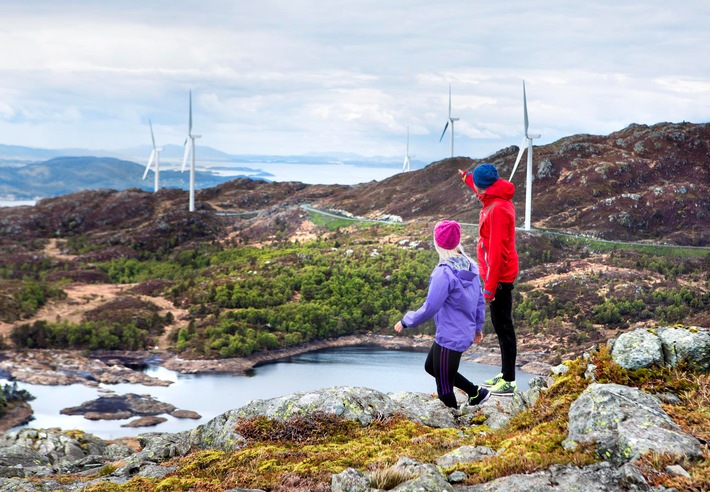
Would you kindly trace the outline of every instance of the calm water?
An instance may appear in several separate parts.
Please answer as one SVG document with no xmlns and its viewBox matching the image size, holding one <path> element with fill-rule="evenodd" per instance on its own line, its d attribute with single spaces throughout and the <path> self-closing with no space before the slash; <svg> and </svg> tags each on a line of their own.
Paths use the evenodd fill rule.
<svg viewBox="0 0 710 492">
<path fill-rule="evenodd" d="M 18 387 L 29 391 L 38 398 L 31 403 L 36 418 L 25 427 L 38 428 L 58 427 L 65 430 L 79 429 L 106 439 L 136 435 L 150 431 L 175 432 L 191 429 L 231 409 L 238 408 L 255 399 L 266 399 L 298 392 L 336 386 L 365 386 L 385 393 L 404 390 L 417 392 L 436 393 L 434 381 L 423 369 L 426 353 L 396 351 L 361 347 L 348 347 L 309 353 L 293 357 L 287 361 L 259 366 L 251 377 L 239 377 L 223 375 L 183 375 L 158 367 L 152 367 L 146 371 L 150 375 L 175 382 L 168 387 L 150 387 L 134 384 L 100 385 L 101 389 L 111 390 L 117 394 L 149 394 L 161 401 L 172 404 L 179 409 L 194 410 L 202 416 L 200 420 L 178 419 L 164 415 L 169 420 L 155 427 L 129 428 L 119 427 L 133 419 L 113 421 L 90 421 L 80 416 L 66 416 L 59 413 L 62 408 L 76 406 L 105 394 L 97 388 L 90 388 L 82 385 L 60 386 L 41 386 L 18 383 Z M 460 372 L 474 383 L 490 378 L 499 372 L 498 367 L 463 361 Z M 531 376 L 518 371 L 518 388 L 524 391 Z"/>
<path fill-rule="evenodd" d="M 351 185 L 375 180 L 380 181 L 401 172 L 401 167 L 378 167 L 356 166 L 349 164 L 332 164 L 258 163 L 248 163 L 249 167 L 259 171 L 264 171 L 272 175 L 264 178 L 273 181 L 295 181 L 310 184 L 336 184 Z M 249 175 L 252 173 L 241 171 L 230 171 L 220 169 L 214 173 L 222 176 Z M 259 177 L 256 171 L 253 176 Z"/>
</svg>

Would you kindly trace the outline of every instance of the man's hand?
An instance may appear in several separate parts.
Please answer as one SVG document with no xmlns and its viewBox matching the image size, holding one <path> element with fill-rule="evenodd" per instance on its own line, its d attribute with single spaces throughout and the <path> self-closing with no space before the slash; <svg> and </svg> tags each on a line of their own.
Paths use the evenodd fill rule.
<svg viewBox="0 0 710 492">
<path fill-rule="evenodd" d="M 481 331 L 482 332 L 477 332 L 474 337 L 474 344 L 479 344 L 482 342 L 483 338 L 483 332 Z"/>
<path fill-rule="evenodd" d="M 459 169 L 458 170 L 459 174 L 460 173 L 462 179 L 465 179 L 466 171 Z"/>
<path fill-rule="evenodd" d="M 489 305 L 496 300 L 494 299 L 496 298 L 485 298 L 485 301 L 487 305 Z"/>
<path fill-rule="evenodd" d="M 401 333 L 403 329 L 403 327 L 401 321 L 399 321 L 395 324 L 394 329 L 397 333 Z"/>
</svg>

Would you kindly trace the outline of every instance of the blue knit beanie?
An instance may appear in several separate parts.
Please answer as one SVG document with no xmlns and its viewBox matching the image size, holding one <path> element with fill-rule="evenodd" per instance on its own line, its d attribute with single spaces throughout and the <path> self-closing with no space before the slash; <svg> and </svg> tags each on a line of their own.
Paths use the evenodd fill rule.
<svg viewBox="0 0 710 492">
<path fill-rule="evenodd" d="M 489 187 L 499 179 L 499 175 L 495 166 L 489 163 L 484 163 L 476 167 L 473 173 L 473 181 L 476 186 L 481 189 L 485 189 Z"/>
</svg>

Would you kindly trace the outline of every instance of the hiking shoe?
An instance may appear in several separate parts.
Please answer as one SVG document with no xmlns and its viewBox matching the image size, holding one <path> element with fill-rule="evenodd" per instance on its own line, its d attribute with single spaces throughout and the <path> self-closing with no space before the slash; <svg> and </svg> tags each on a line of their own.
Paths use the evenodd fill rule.
<svg viewBox="0 0 710 492">
<path fill-rule="evenodd" d="M 490 388 L 490 393 L 496 395 L 512 395 L 517 390 L 517 386 L 515 381 L 510 382 L 500 379 L 495 385 Z"/>
<path fill-rule="evenodd" d="M 503 375 L 504 374 L 500 373 L 488 380 L 482 381 L 484 382 L 480 385 L 486 388 L 490 388 L 496 385 L 503 377 Z"/>
<path fill-rule="evenodd" d="M 468 405 L 472 406 L 481 405 L 487 401 L 490 397 L 491 393 L 486 389 L 480 386 L 475 397 L 470 397 L 468 401 Z"/>
</svg>

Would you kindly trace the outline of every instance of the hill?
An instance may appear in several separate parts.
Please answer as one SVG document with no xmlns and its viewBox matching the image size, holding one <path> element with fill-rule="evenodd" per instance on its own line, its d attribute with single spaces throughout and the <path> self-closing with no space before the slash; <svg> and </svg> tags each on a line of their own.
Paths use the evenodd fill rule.
<svg viewBox="0 0 710 492">
<path fill-rule="evenodd" d="M 33 199 L 39 197 L 51 197 L 64 195 L 84 190 L 109 189 L 121 190 L 131 188 L 138 188 L 148 191 L 153 190 L 153 172 L 143 181 L 144 166 L 129 161 L 104 157 L 67 157 L 54 157 L 46 161 L 18 166 L 8 166 L 0 167 L 0 196 L 12 196 L 18 199 Z M 160 170 L 161 187 L 185 189 L 189 187 L 189 172 Z M 201 188 L 212 187 L 234 178 L 221 177 L 210 172 L 196 171 L 196 187 Z"/>
</svg>

